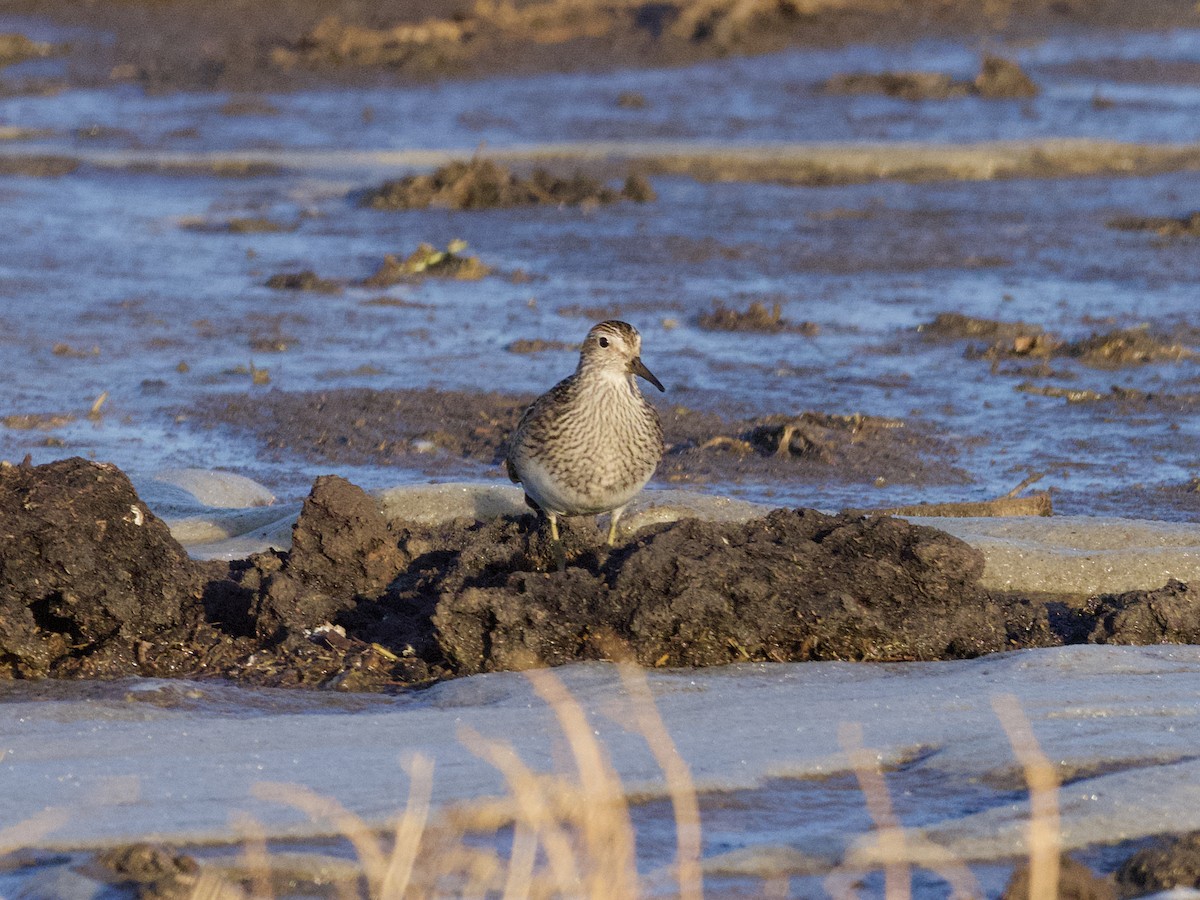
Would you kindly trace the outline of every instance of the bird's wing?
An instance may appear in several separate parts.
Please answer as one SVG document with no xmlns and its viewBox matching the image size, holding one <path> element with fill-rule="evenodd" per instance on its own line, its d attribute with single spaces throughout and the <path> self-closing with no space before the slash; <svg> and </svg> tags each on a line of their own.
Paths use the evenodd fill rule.
<svg viewBox="0 0 1200 900">
<path fill-rule="evenodd" d="M 572 394 L 575 375 L 565 378 L 535 400 L 524 412 L 510 439 L 505 461 L 508 477 L 515 483 L 521 483 L 513 461 L 513 451 L 521 442 L 529 428 L 536 430 L 546 410 L 565 403 Z"/>
</svg>

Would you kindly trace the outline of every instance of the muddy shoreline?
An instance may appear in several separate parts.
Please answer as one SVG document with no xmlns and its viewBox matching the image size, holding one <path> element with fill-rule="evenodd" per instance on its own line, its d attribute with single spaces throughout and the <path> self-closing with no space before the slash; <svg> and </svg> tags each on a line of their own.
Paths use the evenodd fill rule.
<svg viewBox="0 0 1200 900">
<path fill-rule="evenodd" d="M 566 0 L 528 0 L 509 6 L 466 2 L 450 10 L 433 0 L 386 0 L 371 4 L 317 0 L 288 0 L 267 7 L 242 0 L 177 0 L 173 2 L 79 3 L 68 0 L 18 0 L 5 6 L 9 14 L 36 17 L 95 34 L 76 33 L 64 49 L 67 81 L 78 86 L 132 81 L 153 90 L 292 91 L 324 84 L 373 84 L 632 67 L 679 65 L 733 55 L 764 53 L 796 46 L 823 47 L 859 42 L 904 42 L 920 38 L 957 37 L 984 44 L 998 40 L 1029 41 L 1051 34 L 1098 28 L 1155 29 L 1195 26 L 1200 19 L 1193 4 L 1180 0 L 1151 4 L 1130 4 L 1109 0 L 1070 3 L 1021 0 L 997 4 L 857 0 L 846 2 L 733 4 L 706 0 L 678 0 L 668 3 L 591 3 Z"/>
</svg>

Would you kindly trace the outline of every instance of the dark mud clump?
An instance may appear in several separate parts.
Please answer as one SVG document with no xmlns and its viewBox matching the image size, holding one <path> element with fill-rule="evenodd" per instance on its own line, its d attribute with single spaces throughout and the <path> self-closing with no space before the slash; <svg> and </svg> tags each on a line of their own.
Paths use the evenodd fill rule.
<svg viewBox="0 0 1200 900">
<path fill-rule="evenodd" d="M 376 503 L 358 487 L 335 475 L 317 478 L 293 530 L 291 551 L 287 555 L 264 554 L 257 565 L 257 595 L 252 602 L 251 611 L 259 637 L 273 641 L 284 637 L 303 638 L 307 632 L 334 620 L 337 614 L 353 606 L 359 596 L 378 596 L 408 561 L 391 536 Z M 242 588 L 250 588 L 250 578 L 240 577 Z"/>
<path fill-rule="evenodd" d="M 1099 876 L 1083 864 L 1064 854 L 1060 859 L 1058 883 L 1054 896 L 1063 900 L 1117 900 L 1117 894 L 1112 879 Z M 1031 900 L 1031 871 L 1028 863 L 1024 863 L 1015 870 L 1000 900 Z"/>
<path fill-rule="evenodd" d="M 1116 882 L 1122 897 L 1135 897 L 1167 891 L 1176 888 L 1200 888 L 1200 831 L 1158 839 L 1154 844 L 1136 852 L 1121 865 L 1115 874 Z"/>
<path fill-rule="evenodd" d="M 207 397 L 188 417 L 199 426 L 227 425 L 258 436 L 268 453 L 291 452 L 306 459 L 336 465 L 413 465 L 432 475 L 477 474 L 480 466 L 499 466 L 509 437 L 532 397 L 436 390 L 386 391 L 347 389 L 315 393 L 271 392 L 265 395 Z M 959 449 L 916 423 L 861 415 L 841 415 L 813 412 L 738 419 L 676 407 L 660 409 L 668 448 L 656 480 L 671 483 L 735 482 L 742 478 L 838 479 L 844 482 L 930 484 L 966 483 L 968 477 L 953 465 Z"/>
<path fill-rule="evenodd" d="M 101 652 L 136 664 L 136 648 L 143 643 L 176 636 L 201 620 L 202 572 L 171 536 L 166 526 L 141 502 L 125 475 L 116 468 L 73 458 L 37 467 L 0 467 L 0 533 L 5 537 L 0 553 L 0 670 L 11 676 L 37 676 L 81 666 Z"/>
<path fill-rule="evenodd" d="M 279 233 L 295 231 L 299 227 L 295 224 L 283 223 L 261 217 L 234 217 L 222 222 L 195 221 L 185 223 L 183 227 L 189 231 L 207 233 L 249 234 L 262 233 Z"/>
<path fill-rule="evenodd" d="M 655 195 L 648 182 L 642 176 L 630 175 L 621 189 L 614 189 L 580 172 L 567 179 L 558 177 L 538 168 L 527 178 L 519 176 L 489 159 L 452 162 L 430 174 L 410 176 L 387 182 L 361 196 L 360 201 L 366 207 L 383 210 L 421 209 L 435 207 L 462 210 L 515 207 L 541 204 L 564 205 L 605 204 L 626 200 L 645 202 L 653 200 Z"/>
<path fill-rule="evenodd" d="M 267 287 L 278 290 L 307 291 L 332 294 L 341 292 L 341 286 L 335 281 L 322 278 L 310 269 L 292 273 L 280 273 L 270 276 L 265 283 Z"/>
<path fill-rule="evenodd" d="M 1109 228 L 1128 231 L 1149 231 L 1163 237 L 1191 237 L 1200 236 L 1200 211 L 1181 217 L 1162 217 L 1126 216 L 1113 218 L 1106 223 Z"/>
<path fill-rule="evenodd" d="M 200 866 L 192 857 L 175 852 L 163 846 L 143 842 L 110 848 L 97 854 L 95 860 L 98 876 L 112 887 L 134 891 L 133 896 L 150 900 L 175 900 L 195 896 L 200 874 Z"/>
<path fill-rule="evenodd" d="M 972 85 L 975 93 L 982 97 L 990 99 L 1022 99 L 1036 97 L 1040 90 L 1029 76 L 1013 61 L 990 54 L 984 57 L 981 68 Z"/>
<path fill-rule="evenodd" d="M 908 100 L 947 99 L 970 96 L 970 82 L 957 80 L 945 73 L 927 72 L 895 72 L 873 73 L 856 72 L 834 76 L 822 84 L 822 90 L 832 94 L 876 94 Z"/>
<path fill-rule="evenodd" d="M 814 336 L 819 333 L 819 326 L 809 321 L 794 323 L 783 318 L 780 304 L 775 302 L 769 311 L 764 304 L 754 300 L 745 311 L 739 311 L 717 303 L 712 312 L 699 315 L 698 325 L 705 330 L 734 331 L 747 331 L 765 333 L 795 333 L 807 336 Z"/>
<path fill-rule="evenodd" d="M 943 100 L 975 96 L 990 99 L 1023 99 L 1037 96 L 1039 88 L 1015 62 L 988 54 L 983 60 L 980 71 L 973 81 L 958 80 L 947 74 L 934 72 L 918 72 L 852 73 L 835 76 L 822 84 L 824 92 L 835 94 L 878 94 L 912 101 L 927 100 Z"/>
<path fill-rule="evenodd" d="M 1113 595 L 1102 595 L 1093 599 L 1093 608 L 1096 624 L 1089 638 L 1090 643 L 1107 644 L 1150 645 L 1163 643 L 1190 644 L 1200 643 L 1200 592 L 1185 584 L 1172 579 L 1164 587 L 1148 591 L 1136 591 Z"/>
<path fill-rule="evenodd" d="M 415 251 L 402 260 L 391 254 L 387 255 L 379 269 L 361 283 L 368 287 L 386 287 L 427 277 L 436 277 L 463 280 L 479 280 L 493 271 L 477 257 L 463 254 L 467 247 L 466 241 L 452 240 L 445 250 L 439 250 L 427 243 L 421 243 Z"/>
<path fill-rule="evenodd" d="M 1065 340 L 1045 331 L 1042 327 L 1021 322 L 1005 322 L 974 318 L 955 313 L 939 314 L 933 322 L 919 327 L 919 331 L 929 336 L 946 339 L 982 338 L 991 342 L 986 346 L 971 345 L 965 352 L 967 359 L 986 359 L 995 362 L 1006 359 L 1074 359 L 1092 368 L 1113 369 L 1159 362 L 1176 362 L 1196 358 L 1197 352 L 1175 340 L 1154 335 L 1146 328 L 1119 329 L 1098 333 L 1073 341 Z"/>
</svg>

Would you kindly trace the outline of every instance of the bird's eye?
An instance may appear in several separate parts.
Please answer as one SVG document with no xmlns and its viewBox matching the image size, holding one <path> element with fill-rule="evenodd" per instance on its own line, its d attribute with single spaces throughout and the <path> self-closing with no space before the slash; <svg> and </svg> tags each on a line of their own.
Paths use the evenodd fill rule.
<svg viewBox="0 0 1200 900">
<path fill-rule="evenodd" d="M 605 337 L 602 336 L 598 338 L 599 345 L 603 348 L 607 348 L 609 345 L 609 340 Z"/>
</svg>

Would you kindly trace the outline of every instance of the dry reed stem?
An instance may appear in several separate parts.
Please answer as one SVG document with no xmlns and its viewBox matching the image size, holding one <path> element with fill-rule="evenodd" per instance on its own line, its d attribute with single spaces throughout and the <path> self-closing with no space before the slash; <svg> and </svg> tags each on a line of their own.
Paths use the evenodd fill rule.
<svg viewBox="0 0 1200 900">
<path fill-rule="evenodd" d="M 384 870 L 380 892 L 383 898 L 400 898 L 408 891 L 417 855 L 428 820 L 432 792 L 433 762 L 418 753 L 406 767 L 410 780 L 409 795 L 404 812 L 399 817 L 395 826 L 393 848 Z"/>
<path fill-rule="evenodd" d="M 1030 865 L 1029 900 L 1055 900 L 1058 893 L 1060 858 L 1062 850 L 1061 821 L 1058 800 L 1059 781 L 1055 768 L 1042 751 L 1033 732 L 1031 724 L 1014 694 L 993 696 L 992 706 L 1005 731 L 1013 751 L 1023 769 L 1030 793 L 1030 819 L 1027 836 Z"/>
<path fill-rule="evenodd" d="M 252 788 L 253 795 L 259 799 L 289 805 L 305 813 L 314 822 L 328 821 L 352 844 L 363 868 L 368 885 L 369 897 L 385 900 L 381 889 L 387 869 L 387 859 L 371 830 L 364 821 L 333 798 L 323 796 L 305 787 L 293 784 L 270 782 L 258 782 Z"/>
<path fill-rule="evenodd" d="M 618 664 L 618 671 L 626 691 L 631 697 L 636 726 L 645 739 L 665 777 L 674 813 L 677 841 L 676 870 L 680 900 L 701 900 L 704 893 L 700 863 L 701 851 L 701 825 L 698 798 L 690 770 L 671 738 L 652 696 L 644 670 L 631 662 L 625 661 Z"/>
<path fill-rule="evenodd" d="M 583 828 L 587 860 L 595 862 L 588 873 L 586 894 L 593 897 L 637 897 L 639 893 L 635 856 L 634 833 L 622 787 L 603 746 L 595 736 L 580 705 L 557 677 L 546 670 L 531 670 L 525 673 L 537 694 L 551 706 L 571 749 L 584 795 Z"/>
<path fill-rule="evenodd" d="M 253 900 L 268 900 L 273 894 L 271 887 L 271 866 L 265 830 L 257 819 L 245 813 L 237 813 L 232 818 L 232 824 L 242 843 L 242 864 L 249 877 L 249 897 Z"/>
<path fill-rule="evenodd" d="M 509 864 L 502 897 L 505 900 L 521 900 L 529 896 L 531 888 L 538 844 L 536 833 L 524 822 L 517 822 L 514 826 L 514 831 Z"/>
<path fill-rule="evenodd" d="M 840 745 L 849 758 L 877 831 L 877 841 L 880 854 L 884 858 L 885 896 L 889 900 L 911 900 L 911 870 L 906 860 L 904 831 L 894 813 L 889 794 L 875 755 L 866 750 L 863 743 L 863 730 L 860 723 L 839 723 L 838 736 Z"/>
<path fill-rule="evenodd" d="M 548 863 L 558 889 L 565 894 L 578 894 L 582 887 L 582 881 L 576 862 L 576 855 L 565 830 L 560 826 L 550 808 L 538 779 L 506 742 L 487 740 L 472 729 L 465 727 L 460 730 L 460 740 L 473 752 L 489 763 L 503 775 L 515 804 L 517 820 L 526 824 L 533 832 L 545 850 Z"/>
<path fill-rule="evenodd" d="M 982 887 L 963 861 L 941 846 L 906 832 L 895 817 L 885 780 L 874 755 L 864 748 L 861 724 L 844 722 L 839 727 L 839 741 L 849 757 L 877 832 L 872 844 L 852 849 L 840 865 L 826 877 L 826 889 L 836 898 L 857 898 L 855 887 L 865 872 L 882 867 L 885 873 L 885 897 L 890 898 L 908 898 L 911 893 L 911 867 L 916 866 L 932 871 L 948 883 L 953 898 L 977 898 L 985 896 Z"/>
</svg>

